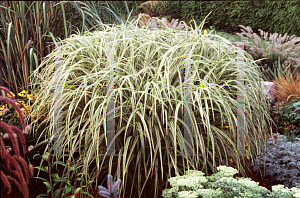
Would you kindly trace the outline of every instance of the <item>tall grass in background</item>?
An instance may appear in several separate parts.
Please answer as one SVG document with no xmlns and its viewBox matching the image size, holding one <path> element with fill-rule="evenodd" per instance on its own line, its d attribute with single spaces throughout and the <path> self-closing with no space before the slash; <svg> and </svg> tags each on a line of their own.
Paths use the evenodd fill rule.
<svg viewBox="0 0 300 198">
<path fill-rule="evenodd" d="M 0 1 L 0 63 L 1 67 L 0 71 L 0 85 L 6 87 L 18 96 L 19 91 L 28 89 L 29 82 L 34 82 L 34 79 L 30 79 L 29 77 L 42 61 L 43 57 L 47 56 L 54 48 L 52 42 L 54 38 L 64 39 L 75 33 L 82 34 L 88 30 L 104 29 L 102 24 L 122 24 L 127 18 L 130 12 L 126 1 L 118 1 L 114 2 L 104 1 L 89 1 L 85 2 L 75 1 Z M 136 9 L 139 5 L 135 4 Z M 42 68 L 37 71 L 41 72 Z M 131 16 L 129 19 L 132 20 Z"/>
</svg>

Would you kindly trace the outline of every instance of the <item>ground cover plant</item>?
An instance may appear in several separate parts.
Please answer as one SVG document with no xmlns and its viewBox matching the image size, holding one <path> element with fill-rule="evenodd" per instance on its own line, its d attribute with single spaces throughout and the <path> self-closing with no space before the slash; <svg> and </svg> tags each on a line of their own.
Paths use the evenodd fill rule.
<svg viewBox="0 0 300 198">
<path fill-rule="evenodd" d="M 252 197 L 263 198 L 267 197 L 278 198 L 300 197 L 300 186 L 291 188 L 292 189 L 285 188 L 281 185 L 272 186 L 272 192 L 265 188 L 260 186 L 255 182 L 248 178 L 232 178 L 238 171 L 232 167 L 221 166 L 217 167 L 219 172 L 210 176 L 205 177 L 203 172 L 195 170 L 189 171 L 183 176 L 178 176 L 170 178 L 169 181 L 172 187 L 171 189 L 165 189 L 163 192 L 163 197 L 166 198 L 199 198 L 197 197 L 210 198 L 216 197 L 220 198 L 235 197 Z"/>
<path fill-rule="evenodd" d="M 278 133 L 273 135 L 274 137 L 268 141 L 265 153 L 254 161 L 258 165 L 254 167 L 255 172 L 260 172 L 263 176 L 263 177 L 267 176 L 271 178 L 275 181 L 279 181 L 281 183 L 285 186 L 290 188 L 300 184 L 300 138 L 295 138 L 292 142 L 288 141 L 286 136 L 285 136 Z"/>
<path fill-rule="evenodd" d="M 137 28 L 137 21 L 123 25 L 110 27 L 106 26 L 106 31 L 90 32 L 82 36 L 74 34 L 70 38 L 63 41 L 62 50 L 62 84 L 95 85 L 75 87 L 67 86 L 63 87 L 62 96 L 63 103 L 62 116 L 66 123 L 62 135 L 62 148 L 72 154 L 79 152 L 79 156 L 73 160 L 76 165 L 83 165 L 81 172 L 90 174 L 85 177 L 87 181 L 103 176 L 101 172 L 109 168 L 109 173 L 122 180 L 121 191 L 125 189 L 129 181 L 131 182 L 131 194 L 135 193 L 139 196 L 147 196 L 152 197 L 158 195 L 159 185 L 165 184 L 164 178 L 170 176 L 172 168 L 176 173 L 182 172 L 179 168 L 201 169 L 205 171 L 212 170 L 222 161 L 228 162 L 229 155 L 235 153 L 236 146 L 233 142 L 236 114 L 236 106 L 227 104 L 236 102 L 236 90 L 230 87 L 198 86 L 193 87 L 192 95 L 194 108 L 192 114 L 196 134 L 194 138 L 193 152 L 201 155 L 201 157 L 176 157 L 184 151 L 182 133 L 183 129 L 184 59 L 185 41 L 190 39 L 195 42 L 191 44 L 191 55 L 193 66 L 193 80 L 202 84 L 235 84 L 237 72 L 235 52 L 239 53 L 241 49 L 231 45 L 229 41 L 217 35 L 208 34 L 204 36 L 200 25 L 191 34 L 186 31 L 166 30 L 153 31 L 146 28 Z M 266 104 L 266 98 L 263 94 L 261 87 L 253 82 L 262 81 L 262 76 L 250 55 L 245 54 L 246 66 L 246 84 L 249 88 L 250 94 L 245 93 L 247 103 L 250 108 L 246 112 L 246 118 L 247 130 L 252 129 L 253 133 L 247 133 L 246 141 L 250 152 L 254 156 L 260 153 L 260 149 L 266 138 L 265 129 L 269 128 L 270 120 Z M 105 88 L 98 85 L 105 85 L 107 74 L 107 61 L 108 47 L 104 42 L 109 41 L 123 41 L 114 47 L 116 52 L 114 67 L 115 71 L 116 117 L 116 154 L 125 154 L 118 158 L 112 156 L 96 157 L 103 153 L 100 149 L 105 147 L 105 120 L 106 113 L 104 108 L 107 101 Z M 53 122 L 53 94 L 55 74 L 53 59 L 55 53 L 50 53 L 40 66 L 44 68 L 40 74 L 34 74 L 39 82 L 40 89 L 32 90 L 32 94 L 39 93 L 36 101 L 38 105 L 33 104 L 33 115 L 43 106 L 49 114 L 45 121 L 49 123 L 49 127 L 45 129 L 41 136 L 46 136 L 50 140 L 54 139 Z M 238 157 L 233 157 L 233 161 L 239 163 L 239 169 L 243 173 L 242 160 Z M 228 128 L 221 130 L 226 120 Z M 94 163 L 93 170 L 89 169 L 90 163 Z M 175 37 L 180 42 L 176 43 L 171 39 Z M 108 158 L 112 161 L 111 165 L 107 164 Z M 146 185 L 152 185 L 146 189 Z M 256 112 L 254 117 L 252 111 Z"/>
</svg>

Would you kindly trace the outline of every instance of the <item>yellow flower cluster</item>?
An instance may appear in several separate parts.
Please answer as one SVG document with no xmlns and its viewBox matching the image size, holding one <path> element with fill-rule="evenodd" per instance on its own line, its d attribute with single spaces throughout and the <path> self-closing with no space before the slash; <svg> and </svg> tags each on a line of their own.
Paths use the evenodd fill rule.
<svg viewBox="0 0 300 198">
<path fill-rule="evenodd" d="M 245 144 L 245 155 L 246 159 L 250 160 L 248 159 L 250 159 L 249 154 L 249 148 L 247 144 Z M 228 161 L 233 162 L 233 159 L 231 158 L 228 159 L 230 160 Z M 227 141 L 228 144 L 231 144 L 229 143 L 231 142 Z"/>
<path fill-rule="evenodd" d="M 19 96 L 25 98 L 26 96 L 28 100 L 32 101 L 36 99 L 38 95 L 39 94 L 35 94 L 34 98 L 31 94 L 28 94 L 28 91 L 24 90 L 18 94 Z M 32 111 L 32 109 L 30 105 L 26 105 L 24 101 L 17 101 L 20 102 L 16 104 L 20 107 L 21 107 L 22 114 L 25 116 L 27 113 L 26 111 L 19 103 L 23 104 L 26 109 L 27 109 L 28 113 L 31 113 Z M 2 111 L 6 108 L 8 108 L 7 104 L 3 105 L 0 105 L 0 116 L 2 116 Z M 37 115 L 37 113 L 34 115 L 30 115 L 33 120 L 35 120 L 35 119 Z M 14 117 L 15 118 L 14 120 L 16 121 L 16 118 L 19 116 L 17 112 L 15 112 Z M 10 93 L 14 96 L 12 97 L 15 97 L 15 95 L 14 93 Z M 12 96 L 8 95 L 9 98 L 12 98 L 10 97 Z M 0 118 L 0 120 L 3 120 L 3 118 Z"/>
</svg>

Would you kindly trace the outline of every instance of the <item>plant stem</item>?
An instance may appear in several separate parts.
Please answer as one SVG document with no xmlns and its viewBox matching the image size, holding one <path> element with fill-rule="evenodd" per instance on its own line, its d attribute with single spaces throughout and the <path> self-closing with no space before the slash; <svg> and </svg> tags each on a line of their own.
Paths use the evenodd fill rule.
<svg viewBox="0 0 300 198">
<path fill-rule="evenodd" d="M 49 155 L 47 161 L 48 162 L 48 166 L 49 180 L 51 188 L 51 192 L 50 190 L 51 194 L 51 197 L 53 197 L 53 190 L 52 192 L 53 188 L 52 184 L 51 171 L 51 166 L 49 160 Z M 48 150 L 50 154 L 49 146 L 48 149 Z"/>
</svg>

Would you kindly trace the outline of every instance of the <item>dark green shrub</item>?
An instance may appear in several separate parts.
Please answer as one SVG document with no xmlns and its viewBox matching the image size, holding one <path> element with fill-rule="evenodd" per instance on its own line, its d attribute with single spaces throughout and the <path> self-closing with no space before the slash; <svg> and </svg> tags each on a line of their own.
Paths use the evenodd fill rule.
<svg viewBox="0 0 300 198">
<path fill-rule="evenodd" d="M 297 98 L 290 101 L 284 106 L 283 106 L 275 113 L 275 117 L 274 120 L 277 126 L 277 130 L 280 134 L 284 134 L 287 137 L 288 141 L 294 142 L 295 137 L 300 137 L 300 97 Z"/>
</svg>

